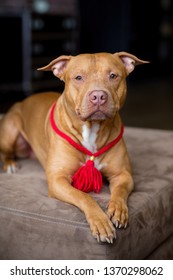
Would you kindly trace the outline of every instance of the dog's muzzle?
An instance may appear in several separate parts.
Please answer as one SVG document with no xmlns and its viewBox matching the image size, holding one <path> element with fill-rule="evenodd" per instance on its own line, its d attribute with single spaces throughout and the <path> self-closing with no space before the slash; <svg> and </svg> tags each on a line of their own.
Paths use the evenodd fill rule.
<svg viewBox="0 0 173 280">
<path fill-rule="evenodd" d="M 103 90 L 95 90 L 88 92 L 83 99 L 81 107 L 76 109 L 77 114 L 81 120 L 85 121 L 87 120 L 91 121 L 96 120 L 104 120 L 112 117 L 115 111 L 113 103 L 113 101 L 110 94 Z"/>
</svg>

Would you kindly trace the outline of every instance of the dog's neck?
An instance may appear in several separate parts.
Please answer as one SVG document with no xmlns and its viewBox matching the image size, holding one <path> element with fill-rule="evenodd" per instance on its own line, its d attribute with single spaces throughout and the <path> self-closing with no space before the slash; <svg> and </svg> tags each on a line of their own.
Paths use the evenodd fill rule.
<svg viewBox="0 0 173 280">
<path fill-rule="evenodd" d="M 79 143 L 89 150 L 94 153 L 99 149 L 104 146 L 109 142 L 113 140 L 120 133 L 121 127 L 121 123 L 119 114 L 117 112 L 114 118 L 98 121 L 84 121 L 80 120 L 76 113 L 68 108 L 67 107 L 61 95 L 58 101 L 55 108 L 55 121 L 60 130 L 67 134 L 71 136 L 73 140 Z"/>
</svg>

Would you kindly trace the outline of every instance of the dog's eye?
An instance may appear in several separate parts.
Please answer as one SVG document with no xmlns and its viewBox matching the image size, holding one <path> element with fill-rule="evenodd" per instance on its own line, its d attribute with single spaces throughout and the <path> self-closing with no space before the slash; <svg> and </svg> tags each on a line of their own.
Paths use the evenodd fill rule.
<svg viewBox="0 0 173 280">
<path fill-rule="evenodd" d="M 82 80 L 82 76 L 80 75 L 78 75 L 74 78 L 79 81 Z"/>
<path fill-rule="evenodd" d="M 110 73 L 109 78 L 111 79 L 115 79 L 119 76 L 118 75 L 114 73 Z"/>
</svg>

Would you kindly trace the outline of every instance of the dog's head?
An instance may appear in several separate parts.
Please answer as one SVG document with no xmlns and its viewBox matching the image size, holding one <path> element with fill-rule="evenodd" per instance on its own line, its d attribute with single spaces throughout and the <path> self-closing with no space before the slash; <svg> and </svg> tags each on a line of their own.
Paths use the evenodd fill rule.
<svg viewBox="0 0 173 280">
<path fill-rule="evenodd" d="M 136 65 L 146 63 L 147 61 L 140 60 L 134 55 L 124 52 L 121 52 L 113 54 L 108 53 L 86 54 L 81 54 L 77 56 L 61 56 L 57 58 L 44 67 L 37 70 L 52 71 L 54 75 L 65 82 L 64 98 L 68 98 L 68 104 L 77 116 L 83 121 L 90 120 L 103 120 L 107 118 L 113 118 L 118 110 L 123 106 L 126 95 L 126 78 L 134 69 Z"/>
</svg>

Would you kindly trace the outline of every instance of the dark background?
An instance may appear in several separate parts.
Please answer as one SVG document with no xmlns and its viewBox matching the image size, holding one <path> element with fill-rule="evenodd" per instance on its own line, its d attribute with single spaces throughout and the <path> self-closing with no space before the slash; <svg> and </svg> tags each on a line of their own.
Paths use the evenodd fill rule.
<svg viewBox="0 0 173 280">
<path fill-rule="evenodd" d="M 132 74 L 127 78 L 128 88 L 128 92 L 126 104 L 122 110 L 122 117 L 125 125 L 130 126 L 155 128 L 164 129 L 173 129 L 173 53 L 173 4 L 171 0 L 148 0 L 144 1 L 134 0 L 124 0 L 120 1 L 114 0 L 77 0 L 51 1 L 42 0 L 24 1 L 20 0 L 16 1 L 8 1 L 2 0 L 0 6 L 1 62 L 0 99 L 0 113 L 4 112 L 15 102 L 22 99 L 27 95 L 44 90 L 63 90 L 63 84 L 57 82 L 51 73 L 43 73 L 47 76 L 39 76 L 38 72 L 36 68 L 47 64 L 52 59 L 62 54 L 74 54 L 83 53 L 127 51 L 137 56 L 141 59 L 150 61 L 150 64 L 138 66 Z M 48 3 L 48 9 L 43 12 L 34 8 L 35 2 L 44 2 Z M 45 24 L 44 28 L 39 30 L 34 26 L 35 22 L 39 17 Z M 71 23 L 69 23 L 63 28 L 62 20 L 71 19 Z M 25 32 L 23 32 L 20 26 L 21 17 L 24 24 Z M 14 13 L 17 19 L 14 22 Z"/>
</svg>

